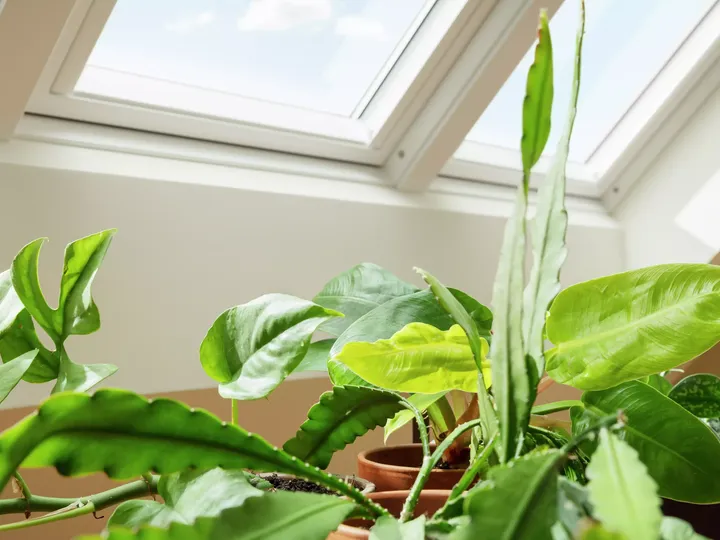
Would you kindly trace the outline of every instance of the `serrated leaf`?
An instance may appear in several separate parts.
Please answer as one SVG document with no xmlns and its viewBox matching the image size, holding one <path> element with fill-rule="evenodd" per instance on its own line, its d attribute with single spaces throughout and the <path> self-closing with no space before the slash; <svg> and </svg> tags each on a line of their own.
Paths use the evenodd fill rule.
<svg viewBox="0 0 720 540">
<path fill-rule="evenodd" d="M 244 400 L 258 399 L 268 395 L 300 364 L 308 350 L 312 336 L 319 326 L 331 318 L 341 314 L 302 299 L 282 294 L 268 294 L 260 297 L 246 304 L 229 309 L 219 316 L 208 332 L 200 347 L 200 360 L 207 374 L 220 383 L 219 390 L 221 397 Z"/>
<path fill-rule="evenodd" d="M 322 330 L 335 336 L 339 336 L 354 322 L 364 315 L 380 305 L 395 298 L 418 292 L 418 288 L 400 279 L 390 272 L 377 265 L 370 263 L 362 263 L 340 274 L 328 282 L 323 289 L 313 300 L 318 305 L 343 313 L 345 317 L 341 319 L 331 319 L 322 326 Z"/>
<path fill-rule="evenodd" d="M 19 382 L 32 364 L 38 352 L 37 350 L 33 350 L 22 355 L 6 363 L 0 365 L 0 403 L 2 403 Z"/>
<path fill-rule="evenodd" d="M 662 516 L 660 509 L 661 501 L 658 495 L 658 488 L 634 449 L 606 429 L 602 429 L 600 433 L 599 444 L 591 459 L 586 471 L 589 480 L 588 487 L 595 516 L 608 531 L 625 535 L 629 538 L 640 540 L 657 540 Z"/>
<path fill-rule="evenodd" d="M 711 540 L 706 537 L 695 532 L 692 526 L 688 523 L 678 518 L 666 516 L 662 520 L 660 530 L 660 535 L 662 540 Z"/>
<path fill-rule="evenodd" d="M 358 437 L 377 427 L 382 426 L 399 411 L 404 409 L 402 398 L 397 394 L 367 387 L 335 386 L 332 391 L 322 394 L 319 402 L 308 411 L 308 419 L 300 427 L 295 437 L 287 441 L 283 447 L 284 451 L 310 464 L 325 469 L 329 464 L 334 453 L 344 448 Z"/>
<path fill-rule="evenodd" d="M 261 496 L 264 492 L 251 486 L 243 471 L 227 471 L 216 468 L 209 471 L 185 471 L 161 477 L 158 486 L 158 492 L 164 503 L 153 500 L 133 500 L 124 502 L 117 507 L 108 521 L 107 528 L 118 526 L 133 528 L 149 525 L 166 529 L 171 523 L 192 524 L 198 517 L 211 517 L 216 516 L 226 509 L 241 506 L 248 498 Z"/>
<path fill-rule="evenodd" d="M 386 443 L 389 436 L 415 418 L 414 413 L 408 409 L 402 409 L 393 418 L 389 420 L 384 429 L 384 442 Z M 446 395 L 446 391 L 433 394 L 414 394 L 407 399 L 413 406 L 421 412 L 423 412 L 430 406 Z"/>
<path fill-rule="evenodd" d="M 5 363 L 30 351 L 37 350 L 38 352 L 33 363 L 23 376 L 23 380 L 30 383 L 42 383 L 57 379 L 60 363 L 57 355 L 46 348 L 40 341 L 35 330 L 32 318 L 24 308 L 17 316 L 15 320 L 0 339 L 0 354 Z"/>
<path fill-rule="evenodd" d="M 546 326 L 548 339 L 556 346 L 546 353 L 548 375 L 556 381 L 585 390 L 601 390 L 631 380 L 666 371 L 694 358 L 707 350 L 720 340 L 720 267 L 700 264 L 671 264 L 651 267 L 596 279 L 569 287 L 560 293 L 552 304 Z"/>
<path fill-rule="evenodd" d="M 117 366 L 110 364 L 78 364 L 71 361 L 63 349 L 60 358 L 60 367 L 56 383 L 53 388 L 51 393 L 55 393 L 68 391 L 83 392 L 90 390 L 90 389 L 112 375 L 118 370 Z"/>
<path fill-rule="evenodd" d="M 425 538 L 425 529 L 426 519 L 423 514 L 415 519 L 407 522 L 401 522 L 390 516 L 384 516 L 378 519 L 376 523 L 370 530 L 369 540 L 417 540 Z"/>
<path fill-rule="evenodd" d="M 312 342 L 309 346 L 304 358 L 295 369 L 294 372 L 316 371 L 321 372 L 328 372 L 328 361 L 330 358 L 330 351 L 335 341 L 334 339 L 326 339 Z"/>
<path fill-rule="evenodd" d="M 437 393 L 455 389 L 476 393 L 478 384 L 478 373 L 476 363 L 466 335 L 460 326 L 456 325 L 445 331 L 424 323 L 411 323 L 387 340 L 379 340 L 373 343 L 349 343 L 332 358 L 344 364 L 364 380 L 378 387 L 401 392 L 424 393 Z M 490 384 L 489 363 L 486 359 L 488 347 L 485 341 L 481 342 L 486 384 Z"/>
<path fill-rule="evenodd" d="M 700 418 L 711 418 L 720 417 L 720 378 L 711 374 L 695 374 L 687 377 L 678 382 L 669 392 L 668 397 L 678 403 L 691 413 Z"/>
</svg>

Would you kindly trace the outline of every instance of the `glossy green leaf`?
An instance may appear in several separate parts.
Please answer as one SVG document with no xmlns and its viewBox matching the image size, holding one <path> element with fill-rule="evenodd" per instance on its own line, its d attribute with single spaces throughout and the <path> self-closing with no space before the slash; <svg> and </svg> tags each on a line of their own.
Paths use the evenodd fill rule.
<svg viewBox="0 0 720 540">
<path fill-rule="evenodd" d="M 118 506 L 108 521 L 108 528 L 118 526 L 133 528 L 148 525 L 163 528 L 167 527 L 172 523 L 192 524 L 198 517 L 211 517 L 216 516 L 226 509 L 241 506 L 248 498 L 261 496 L 264 492 L 251 486 L 243 471 L 228 471 L 217 468 L 208 471 L 185 471 L 161 477 L 158 486 L 158 493 L 164 502 L 152 500 L 133 500 L 124 502 Z"/>
<path fill-rule="evenodd" d="M 498 540 L 551 539 L 551 529 L 557 518 L 558 478 L 558 468 L 564 454 L 557 450 L 538 450 L 516 459 L 511 462 L 491 468 L 487 474 L 489 482 L 473 489 L 466 498 L 465 510 L 471 519 L 471 523 L 452 538 L 472 540 L 483 538 Z"/>
<path fill-rule="evenodd" d="M 332 383 L 337 386 L 358 386 L 375 387 L 350 370 L 346 365 L 332 358 L 327 363 L 329 376 Z"/>
<path fill-rule="evenodd" d="M 662 520 L 660 530 L 660 535 L 662 540 L 711 540 L 706 537 L 696 533 L 690 524 L 678 518 L 666 516 Z"/>
<path fill-rule="evenodd" d="M 591 459 L 586 471 L 589 480 L 588 487 L 595 516 L 608 531 L 625 535 L 629 538 L 640 540 L 657 540 L 662 516 L 660 509 L 661 505 L 657 485 L 653 480 L 635 450 L 606 429 L 600 431 L 599 444 Z"/>
<path fill-rule="evenodd" d="M 604 391 L 586 392 L 582 398 L 589 415 L 593 413 L 602 416 L 611 415 L 621 410 L 627 418 L 627 424 L 623 431 L 624 440 L 638 452 L 640 458 L 659 487 L 660 497 L 695 503 L 707 503 L 720 502 L 720 445 L 720 441 L 704 423 L 678 404 L 647 385 L 636 381 L 632 381 Z"/>
<path fill-rule="evenodd" d="M 373 263 L 362 263 L 337 276 L 327 283 L 322 290 L 313 300 L 318 305 L 343 313 L 345 317 L 341 319 L 331 319 L 322 326 L 322 330 L 338 337 L 354 322 L 364 315 L 380 305 L 395 298 L 418 292 L 418 288 L 400 279 L 390 272 Z"/>
<path fill-rule="evenodd" d="M 151 471 L 167 474 L 194 468 L 250 469 L 255 471 L 286 473 L 320 483 L 347 495 L 358 495 L 357 491 L 339 479 L 303 462 L 271 445 L 262 438 L 221 421 L 206 411 L 192 409 L 181 403 L 163 398 L 150 400 L 128 391 L 104 388 L 91 395 L 76 393 L 56 394 L 43 403 L 37 411 L 0 435 L 0 489 L 5 486 L 13 473 L 21 464 L 25 467 L 40 467 L 53 466 L 64 476 L 74 476 L 102 472 L 115 479 L 125 479 Z"/>
<path fill-rule="evenodd" d="M 651 267 L 601 278 L 575 285 L 561 292 L 552 304 L 547 322 L 547 337 L 556 346 L 546 353 L 548 373 L 555 381 L 585 390 L 601 390 L 618 384 L 668 370 L 694 358 L 720 341 L 720 267 L 700 264 L 670 264 Z"/>
<path fill-rule="evenodd" d="M 22 378 L 33 362 L 38 351 L 34 350 L 22 355 L 6 363 L 0 365 L 0 402 L 1 404 L 19 382 Z"/>
<path fill-rule="evenodd" d="M 547 309 L 560 290 L 560 272 L 567 255 L 565 240 L 567 229 L 567 212 L 565 206 L 566 168 L 576 113 L 580 84 L 582 47 L 585 23 L 584 4 L 581 4 L 581 19 L 577 35 L 574 62 L 574 72 L 568 117 L 564 133 L 559 141 L 552 165 L 543 183 L 539 189 L 532 238 L 534 262 L 524 294 L 524 333 L 526 353 L 536 361 L 538 377 L 544 374 L 544 331 Z M 537 107 L 537 113 L 547 122 L 548 132 L 552 107 L 552 48 L 546 14 L 542 13 L 539 32 L 540 36 L 534 64 L 544 77 L 547 89 L 539 94 L 546 99 L 543 104 L 537 100 L 526 100 L 524 107 Z"/>
<path fill-rule="evenodd" d="M 308 413 L 308 418 L 301 426 L 294 438 L 287 441 L 283 447 L 284 451 L 310 464 L 325 469 L 329 464 L 334 453 L 344 448 L 358 437 L 379 426 L 384 426 L 388 420 L 394 417 L 396 413 L 404 408 L 403 399 L 397 394 L 367 387 L 335 386 L 332 391 L 322 394 L 318 403 L 312 406 Z"/>
<path fill-rule="evenodd" d="M 89 364 L 85 365 L 72 362 L 64 351 L 61 351 L 60 367 L 56 383 L 52 390 L 53 394 L 66 391 L 85 392 L 112 375 L 118 370 L 117 366 L 110 364 Z"/>
<path fill-rule="evenodd" d="M 415 519 L 407 522 L 401 522 L 390 516 L 384 516 L 378 519 L 374 526 L 370 530 L 369 540 L 417 540 L 425 538 L 425 531 L 426 519 L 423 514 Z"/>
<path fill-rule="evenodd" d="M 279 491 L 258 497 L 249 498 L 239 507 L 225 509 L 216 517 L 200 517 L 191 525 L 176 523 L 171 524 L 168 529 L 145 527 L 138 530 L 128 529 L 114 529 L 105 535 L 86 538 L 87 540 L 176 540 L 324 540 L 350 513 L 354 507 L 353 503 L 339 497 L 306 493 L 294 493 Z"/>
<path fill-rule="evenodd" d="M 328 361 L 330 358 L 330 351 L 335 341 L 334 339 L 326 339 L 312 342 L 309 346 L 304 358 L 294 370 L 296 372 L 315 371 L 328 373 Z"/>
<path fill-rule="evenodd" d="M 661 374 L 655 374 L 640 380 L 646 384 L 647 384 L 663 394 L 667 396 L 672 388 L 672 384 Z"/>
<path fill-rule="evenodd" d="M 436 393 L 455 389 L 471 392 L 477 391 L 478 370 L 466 334 L 458 324 L 444 331 L 424 323 L 411 323 L 387 340 L 379 340 L 373 343 L 360 342 L 347 344 L 334 358 L 347 366 L 355 373 L 373 385 L 394 391 L 418 393 Z M 483 361 L 487 384 L 489 384 L 489 361 Z M 482 339 L 483 359 L 487 354 L 487 343 Z"/>
<path fill-rule="evenodd" d="M 384 429 L 384 442 L 387 443 L 387 440 L 390 435 L 408 423 L 412 421 L 415 417 L 412 411 L 408 409 L 403 409 L 397 413 L 394 417 L 387 422 Z M 407 399 L 413 406 L 421 412 L 423 412 L 430 406 L 446 395 L 446 391 L 433 394 L 414 394 Z"/>
<path fill-rule="evenodd" d="M 40 341 L 35 330 L 32 318 L 25 308 L 17 316 L 12 325 L 8 328 L 0 339 L 0 354 L 5 363 L 17 357 L 36 349 L 37 354 L 33 363 L 23 377 L 24 381 L 32 383 L 43 383 L 56 379 L 58 376 L 60 363 L 57 355 L 46 348 Z"/>
<path fill-rule="evenodd" d="M 14 289 L 12 285 L 11 271 L 7 270 L 4 272 L 0 273 L 0 338 L 8 331 L 15 321 L 20 312 L 24 310 L 24 306 Z"/>
<path fill-rule="evenodd" d="M 268 395 L 298 366 L 307 353 L 312 335 L 322 323 L 340 314 L 299 298 L 282 294 L 268 294 L 246 304 L 232 308 L 221 314 L 208 332 L 200 347 L 200 357 L 202 365 L 208 375 L 221 383 L 219 389 L 222 397 L 243 400 L 259 399 Z"/>
<path fill-rule="evenodd" d="M 711 418 L 720 417 L 720 378 L 711 374 L 695 374 L 687 377 L 676 384 L 669 392 L 669 397 L 699 418 Z"/>
</svg>

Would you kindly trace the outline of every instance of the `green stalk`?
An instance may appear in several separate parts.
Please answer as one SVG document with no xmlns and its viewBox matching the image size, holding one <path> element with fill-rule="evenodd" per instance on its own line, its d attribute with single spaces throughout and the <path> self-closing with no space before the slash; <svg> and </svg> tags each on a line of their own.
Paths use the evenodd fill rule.
<svg viewBox="0 0 720 540">
<path fill-rule="evenodd" d="M 584 407 L 583 401 L 578 400 L 566 400 L 539 405 L 532 408 L 531 413 L 537 415 L 545 415 L 566 410 L 576 406 Z"/>
<path fill-rule="evenodd" d="M 237 400 L 233 399 L 231 399 L 231 424 L 235 426 L 238 426 L 239 416 L 238 408 L 238 404 Z"/>
<path fill-rule="evenodd" d="M 15 471 L 14 477 L 20 489 L 23 496 L 26 500 L 29 500 L 31 496 L 31 493 L 27 484 L 19 473 Z"/>
<path fill-rule="evenodd" d="M 427 410 L 431 423 L 434 427 L 436 436 L 439 439 L 441 435 L 450 431 L 456 427 L 456 420 L 454 412 L 446 396 L 444 397 L 428 407 Z"/>
<path fill-rule="evenodd" d="M 418 430 L 422 446 L 424 457 L 430 456 L 430 452 L 428 430 L 421 411 L 414 406 L 409 400 L 403 399 L 403 405 L 413 413 L 416 422 L 418 426 Z"/>
<path fill-rule="evenodd" d="M 400 521 L 407 521 L 411 519 L 413 515 L 414 509 L 417 504 L 420 494 L 432 470 L 445 452 L 452 444 L 456 439 L 466 431 L 480 425 L 480 419 L 475 419 L 459 426 L 452 431 L 437 447 L 431 456 L 425 456 L 421 468 L 417 477 L 404 504 L 400 517 Z"/>
<path fill-rule="evenodd" d="M 5 531 L 21 529 L 44 524 L 69 519 L 88 514 L 93 513 L 97 510 L 92 502 L 87 502 L 80 507 L 54 513 L 36 519 L 12 523 L 0 526 L 0 531 Z M 79 503 L 82 501 L 77 501 L 74 503 Z"/>
<path fill-rule="evenodd" d="M 483 449 L 463 475 L 456 485 L 454 486 L 448 499 L 448 502 L 459 496 L 471 485 L 475 478 L 486 465 L 491 455 L 497 440 L 497 434 L 495 434 L 488 444 Z"/>
</svg>

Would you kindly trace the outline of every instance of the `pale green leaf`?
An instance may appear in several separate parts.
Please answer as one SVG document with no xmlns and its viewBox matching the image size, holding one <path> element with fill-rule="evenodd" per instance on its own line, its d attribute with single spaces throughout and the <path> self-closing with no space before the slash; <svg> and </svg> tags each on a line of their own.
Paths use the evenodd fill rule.
<svg viewBox="0 0 720 540">
<path fill-rule="evenodd" d="M 6 363 L 0 365 L 0 402 L 1 404 L 19 382 L 25 373 L 31 366 L 38 352 L 37 350 L 33 350 L 22 355 Z"/>
<path fill-rule="evenodd" d="M 713 418 L 720 417 L 720 378 L 711 374 L 695 374 L 687 377 L 676 384 L 670 391 L 668 396 L 696 416 L 700 418 Z"/>
<path fill-rule="evenodd" d="M 6 270 L 0 274 L 0 338 L 4 335 L 13 324 L 16 318 L 24 308 L 23 304 L 12 286 L 11 270 Z"/>
<path fill-rule="evenodd" d="M 424 514 L 411 521 L 405 522 L 401 522 L 390 516 L 384 516 L 378 519 L 376 523 L 370 530 L 370 540 L 419 540 L 425 538 L 425 529 L 426 519 Z"/>
<path fill-rule="evenodd" d="M 52 390 L 53 394 L 66 391 L 85 392 L 112 375 L 118 370 L 117 366 L 110 364 L 77 364 L 71 361 L 63 349 L 60 359 L 60 367 L 56 383 Z"/>
<path fill-rule="evenodd" d="M 293 370 L 296 372 L 315 371 L 322 372 L 328 372 L 328 361 L 330 357 L 330 351 L 335 341 L 334 339 L 326 339 L 311 343 L 305 356 L 298 366 Z"/>
<path fill-rule="evenodd" d="M 384 442 L 387 443 L 387 440 L 390 435 L 411 421 L 415 418 L 414 413 L 408 409 L 403 409 L 396 414 L 385 426 L 384 431 Z M 414 394 L 407 399 L 413 406 L 421 412 L 423 412 L 430 406 L 446 395 L 446 391 L 432 394 Z"/>
<path fill-rule="evenodd" d="M 666 516 L 662 519 L 660 530 L 662 540 L 711 540 L 706 537 L 696 533 L 690 524 L 678 518 Z"/>
</svg>

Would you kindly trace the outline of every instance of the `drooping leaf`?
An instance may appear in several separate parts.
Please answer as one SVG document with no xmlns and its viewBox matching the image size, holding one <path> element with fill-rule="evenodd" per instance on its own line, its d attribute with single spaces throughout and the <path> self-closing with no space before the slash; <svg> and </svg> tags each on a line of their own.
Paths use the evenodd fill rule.
<svg viewBox="0 0 720 540">
<path fill-rule="evenodd" d="M 415 519 L 407 522 L 401 522 L 390 516 L 384 516 L 378 519 L 376 523 L 370 530 L 370 540 L 416 540 L 425 538 L 425 529 L 426 519 L 423 514 Z"/>
<path fill-rule="evenodd" d="M 667 516 L 662 519 L 660 530 L 660 535 L 662 540 L 711 540 L 706 537 L 696 533 L 690 524 L 678 518 Z"/>
<path fill-rule="evenodd" d="M 158 486 L 158 492 L 164 503 L 153 500 L 133 500 L 124 502 L 118 506 L 108 521 L 108 528 L 118 526 L 133 528 L 149 525 L 166 529 L 171 523 L 192 524 L 198 517 L 211 517 L 216 516 L 226 509 L 241 506 L 248 498 L 261 496 L 264 492 L 250 485 L 243 471 L 233 470 L 228 471 L 217 468 L 208 471 L 185 471 L 161 477 Z"/>
<path fill-rule="evenodd" d="M 672 384 L 661 374 L 655 374 L 640 380 L 646 384 L 647 384 L 663 394 L 667 396 L 672 388 Z"/>
<path fill-rule="evenodd" d="M 309 493 L 294 493 L 279 491 L 248 499 L 240 506 L 223 510 L 218 516 L 198 518 L 192 526 L 174 522 L 166 529 L 151 527 L 144 527 L 137 530 L 124 528 L 110 530 L 107 535 L 85 538 L 85 540 L 210 540 L 324 540 L 350 513 L 354 507 L 353 503 L 339 497 Z"/>
<path fill-rule="evenodd" d="M 329 309 L 343 313 L 345 317 L 341 319 L 331 319 L 322 326 L 322 330 L 332 335 L 339 336 L 354 322 L 364 315 L 380 305 L 395 298 L 418 292 L 418 288 L 400 279 L 393 274 L 377 265 L 370 263 L 362 263 L 337 276 L 327 283 L 322 291 L 312 300 L 317 304 Z"/>
<path fill-rule="evenodd" d="M 34 350 L 22 355 L 6 363 L 0 365 L 0 402 L 1 404 L 19 382 L 30 367 L 33 362 L 38 351 Z"/>
<path fill-rule="evenodd" d="M 670 391 L 668 396 L 696 416 L 700 418 L 711 418 L 720 417 L 720 378 L 711 374 L 695 374 L 687 377 L 676 384 Z"/>
<path fill-rule="evenodd" d="M 32 383 L 43 383 L 56 379 L 58 376 L 60 363 L 57 355 L 46 348 L 40 341 L 36 333 L 32 318 L 24 308 L 17 316 L 15 320 L 0 339 L 0 354 L 5 363 L 30 351 L 36 350 L 37 354 L 33 363 L 23 377 L 24 381 Z"/>
<path fill-rule="evenodd" d="M 14 289 L 12 285 L 11 270 L 6 270 L 0 274 L 0 338 L 4 335 L 13 324 L 20 312 L 24 310 L 24 306 Z"/>
<path fill-rule="evenodd" d="M 379 340 L 373 343 L 360 342 L 347 344 L 334 358 L 347 366 L 355 373 L 373 385 L 394 391 L 420 393 L 437 393 L 455 389 L 471 392 L 477 392 L 478 370 L 466 334 L 458 324 L 445 331 L 423 323 L 411 323 L 387 340 Z M 484 363 L 486 384 L 490 382 L 489 363 L 485 358 Z M 482 339 L 483 359 L 487 354 L 487 343 Z"/>
<path fill-rule="evenodd" d="M 358 493 L 341 480 L 301 461 L 271 445 L 262 438 L 221 421 L 206 411 L 192 409 L 181 403 L 167 399 L 150 400 L 128 391 L 104 388 L 93 395 L 74 393 L 56 394 L 43 403 L 37 411 L 0 435 L 0 489 L 5 486 L 13 473 L 21 464 L 26 467 L 54 466 L 63 476 L 75 476 L 104 471 L 111 478 L 124 479 L 154 471 L 160 474 L 169 474 L 193 468 L 251 469 L 260 472 L 288 473 L 329 487 L 347 495 Z"/>
<path fill-rule="evenodd" d="M 226 398 L 245 400 L 257 399 L 267 396 L 299 365 L 307 353 L 312 335 L 322 323 L 340 314 L 299 298 L 282 294 L 269 294 L 258 298 L 246 304 L 229 309 L 220 315 L 208 332 L 200 347 L 200 357 L 203 367 L 208 375 L 221 383 L 219 387 L 220 395 Z"/>
<path fill-rule="evenodd" d="M 412 411 L 407 409 L 402 409 L 393 418 L 389 420 L 384 429 L 384 442 L 387 443 L 387 440 L 390 435 L 408 423 L 412 421 L 415 417 Z M 430 406 L 446 395 L 446 391 L 433 394 L 414 394 L 407 399 L 413 406 L 421 412 L 423 412 Z"/>
<path fill-rule="evenodd" d="M 352 443 L 356 438 L 377 427 L 382 426 L 399 411 L 404 409 L 402 398 L 397 394 L 367 387 L 335 386 L 332 390 L 321 395 L 320 401 L 309 410 L 308 419 L 301 426 L 294 438 L 287 441 L 283 447 L 284 451 L 310 464 L 325 469 L 329 464 L 334 453 Z"/>
<path fill-rule="evenodd" d="M 64 350 L 61 350 L 60 367 L 56 383 L 52 390 L 53 394 L 66 391 L 85 392 L 112 375 L 118 370 L 117 366 L 110 364 L 78 364 L 69 359 Z"/>
<path fill-rule="evenodd" d="M 669 398 L 647 385 L 637 381 L 631 381 L 607 390 L 583 393 L 582 399 L 589 414 L 595 413 L 602 416 L 611 415 L 621 410 L 627 418 L 627 424 L 623 431 L 623 439 L 638 452 L 640 459 L 647 467 L 650 474 L 658 485 L 660 496 L 681 501 L 702 504 L 720 502 L 720 445 L 720 441 L 702 421 Z"/>
<path fill-rule="evenodd" d="M 560 290 L 560 271 L 567 255 L 565 240 L 567 229 L 567 212 L 565 206 L 566 167 L 577 108 L 580 84 L 582 47 L 585 22 L 584 4 L 581 3 L 581 18 L 576 41 L 573 82 L 568 117 L 564 133 L 559 141 L 552 166 L 539 190 L 532 237 L 534 262 L 524 294 L 524 332 L 526 353 L 536 361 L 538 377 L 544 374 L 544 331 L 547 308 Z M 549 129 L 553 92 L 552 81 L 553 61 L 547 18 L 545 14 L 541 18 L 539 46 L 536 50 L 535 64 L 539 70 L 549 71 L 549 78 L 544 78 L 547 89 L 539 95 L 546 98 L 545 103 L 526 101 L 524 107 L 535 106 Z M 542 39 L 547 32 L 547 40 Z M 545 47 L 540 46 L 544 41 Z"/>
<path fill-rule="evenodd" d="M 657 540 L 662 516 L 660 509 L 661 505 L 657 484 L 653 480 L 635 450 L 606 429 L 600 431 L 599 444 L 587 468 L 588 486 L 595 516 L 608 531 L 625 535 L 629 538 L 640 540 Z"/>
<path fill-rule="evenodd" d="M 474 488 L 466 497 L 466 512 L 471 518 L 470 524 L 458 532 L 453 538 L 460 540 L 482 538 L 490 538 L 494 540 L 551 539 L 551 529 L 557 518 L 557 489 L 559 464 L 564 454 L 557 450 L 536 450 L 511 462 L 491 468 L 488 472 L 489 483 Z"/>
<path fill-rule="evenodd" d="M 295 368 L 294 372 L 316 371 L 323 372 L 328 372 L 328 361 L 330 357 L 330 351 L 335 340 L 333 339 L 326 339 L 313 342 L 309 345 L 307 353 L 299 365 Z"/>
<path fill-rule="evenodd" d="M 720 341 L 720 267 L 700 264 L 670 264 L 651 267 L 601 278 L 575 285 L 561 292 L 552 304 L 547 322 L 547 337 L 556 346 L 546 353 L 548 373 L 555 381 L 585 390 L 601 390 L 618 384 L 668 370 L 694 358 Z"/>
</svg>

